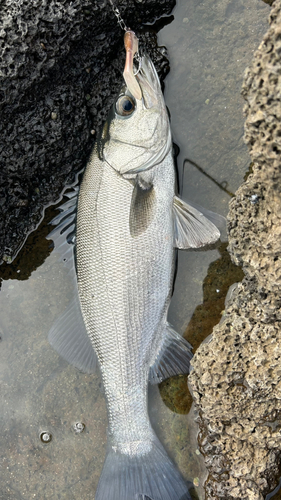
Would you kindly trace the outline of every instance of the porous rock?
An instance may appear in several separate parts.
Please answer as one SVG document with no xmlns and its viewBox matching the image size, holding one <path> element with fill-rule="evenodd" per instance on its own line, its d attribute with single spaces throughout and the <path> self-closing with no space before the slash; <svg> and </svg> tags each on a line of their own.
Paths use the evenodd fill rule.
<svg viewBox="0 0 281 500">
<path fill-rule="evenodd" d="M 0 170 L 0 260 L 11 261 L 23 244 L 27 234 L 37 226 L 43 214 L 43 207 L 58 199 L 63 187 L 74 180 L 75 174 L 84 167 L 93 144 L 95 135 L 105 118 L 122 81 L 122 67 L 124 63 L 123 34 L 108 0 L 32 0 L 3 0 L 0 7 L 1 18 L 0 35 Z M 143 25 L 171 11 L 176 0 L 120 0 L 113 2 L 126 22 L 141 36 L 141 47 L 148 50 L 162 79 L 168 71 L 168 62 L 163 53 L 157 50 L 155 36 Z"/>
<path fill-rule="evenodd" d="M 254 56 L 252 63 L 245 73 L 242 93 L 246 101 L 245 110 L 245 140 L 248 145 L 252 160 L 251 173 L 231 201 L 228 218 L 229 240 L 229 251 L 233 262 L 242 266 L 245 276 L 228 297 L 222 321 L 214 328 L 211 342 L 202 344 L 197 351 L 192 362 L 194 370 L 188 379 L 199 414 L 200 435 L 199 440 L 209 473 L 206 483 L 206 499 L 241 500 L 262 500 L 268 492 L 275 487 L 280 473 L 281 423 L 281 302 L 280 294 L 281 258 L 281 91 L 281 0 L 275 0 L 269 19 L 270 27 Z"/>
</svg>

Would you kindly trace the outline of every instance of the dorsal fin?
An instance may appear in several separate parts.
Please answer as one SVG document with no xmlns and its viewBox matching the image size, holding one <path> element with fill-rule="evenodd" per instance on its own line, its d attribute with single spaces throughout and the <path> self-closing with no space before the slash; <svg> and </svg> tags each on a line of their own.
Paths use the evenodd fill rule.
<svg viewBox="0 0 281 500">
<path fill-rule="evenodd" d="M 49 331 L 48 338 L 51 345 L 63 358 L 83 372 L 90 373 L 94 373 L 97 363 L 97 358 L 89 337 L 88 337 L 81 310 L 80 305 L 76 272 L 75 257 L 75 242 L 77 202 L 79 189 L 76 185 L 72 190 L 64 195 L 69 199 L 59 207 L 60 213 L 49 223 L 56 226 L 46 238 L 54 241 L 54 251 L 60 254 L 60 260 L 69 270 L 69 274 L 72 280 L 72 290 L 73 294 L 71 302 L 64 312 L 59 316 Z"/>
<path fill-rule="evenodd" d="M 79 298 L 77 294 L 63 313 L 55 322 L 51 328 L 48 335 L 48 339 L 53 348 L 58 352 L 58 354 L 71 364 L 83 372 L 88 373 L 94 373 L 97 365 L 97 358 L 89 337 L 88 337 L 81 312 Z"/>
<path fill-rule="evenodd" d="M 59 207 L 60 212 L 49 224 L 52 225 L 57 226 L 48 234 L 47 239 L 53 240 L 55 251 L 59 253 L 63 262 L 70 267 L 75 267 L 73 252 L 75 248 L 76 215 L 77 211 L 77 204 L 79 188 L 76 186 L 69 192 L 63 195 L 69 199 Z"/>
</svg>

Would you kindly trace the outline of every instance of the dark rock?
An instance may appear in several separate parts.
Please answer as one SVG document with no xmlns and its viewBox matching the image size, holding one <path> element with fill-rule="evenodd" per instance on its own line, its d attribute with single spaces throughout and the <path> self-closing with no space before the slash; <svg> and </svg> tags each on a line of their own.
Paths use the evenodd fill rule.
<svg viewBox="0 0 281 500">
<path fill-rule="evenodd" d="M 122 81 L 122 66 L 124 62 L 123 35 L 109 2 L 104 0 L 75 0 L 71 2 L 64 0 L 36 0 L 31 3 L 27 0 L 5 0 L 1 5 L 0 52 L 0 110 L 1 114 L 0 133 L 0 204 L 1 208 L 0 229 L 0 258 L 10 262 L 22 246 L 28 233 L 37 227 L 43 215 L 43 207 L 57 200 L 63 187 L 74 180 L 75 174 L 84 167 L 93 144 L 94 137 L 105 118 Z M 149 50 L 162 80 L 168 71 L 168 62 L 163 53 L 157 50 L 155 35 L 143 25 L 169 13 L 176 0 L 164 0 L 157 2 L 151 0 L 135 1 L 119 0 L 117 5 L 125 21 L 141 38 L 141 48 Z"/>
<path fill-rule="evenodd" d="M 271 6 L 272 6 L 274 0 L 263 0 L 263 1 Z"/>
</svg>

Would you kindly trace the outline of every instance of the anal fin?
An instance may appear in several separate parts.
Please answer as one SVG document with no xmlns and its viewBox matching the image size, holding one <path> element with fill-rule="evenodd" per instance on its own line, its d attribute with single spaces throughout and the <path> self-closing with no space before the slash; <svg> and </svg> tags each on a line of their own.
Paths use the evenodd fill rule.
<svg viewBox="0 0 281 500">
<path fill-rule="evenodd" d="M 154 363 L 150 368 L 149 381 L 152 384 L 158 384 L 169 377 L 181 374 L 185 374 L 189 372 L 190 360 L 192 358 L 191 345 L 167 323 L 165 326 L 164 340 Z"/>
</svg>

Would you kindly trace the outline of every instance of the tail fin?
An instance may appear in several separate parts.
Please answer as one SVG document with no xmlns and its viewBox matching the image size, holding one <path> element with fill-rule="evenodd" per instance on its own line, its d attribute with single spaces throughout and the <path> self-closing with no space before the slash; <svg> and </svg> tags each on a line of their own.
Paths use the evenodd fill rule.
<svg viewBox="0 0 281 500">
<path fill-rule="evenodd" d="M 187 484 L 183 479 L 175 466 L 168 457 L 164 449 L 161 444 L 155 436 L 151 451 L 143 455 L 126 455 L 114 450 L 111 446 L 109 447 L 95 496 L 95 500 L 191 500 Z"/>
</svg>

